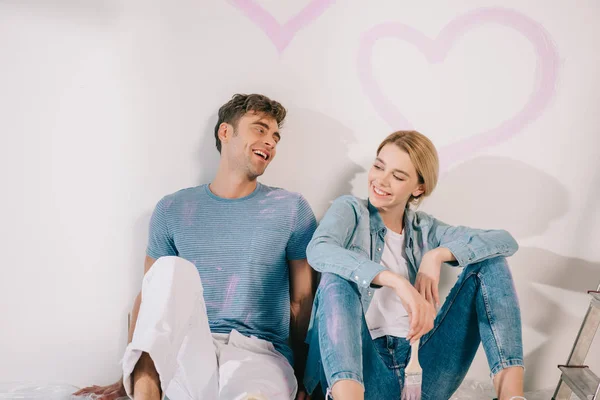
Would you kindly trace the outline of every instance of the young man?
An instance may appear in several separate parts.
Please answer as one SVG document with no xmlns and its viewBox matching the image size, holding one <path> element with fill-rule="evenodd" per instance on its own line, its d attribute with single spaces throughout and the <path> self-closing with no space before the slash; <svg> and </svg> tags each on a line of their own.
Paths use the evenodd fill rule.
<svg viewBox="0 0 600 400">
<path fill-rule="evenodd" d="M 157 204 L 151 219 L 143 285 L 134 305 L 128 345 L 123 360 L 123 380 L 110 386 L 86 388 L 76 394 L 101 393 L 109 400 L 126 394 L 135 400 L 160 399 L 166 394 L 171 400 L 305 399 L 305 395 L 296 382 L 302 382 L 306 354 L 304 344 L 313 299 L 312 270 L 306 260 L 305 250 L 316 227 L 315 217 L 308 203 L 301 195 L 263 185 L 257 182 L 275 156 L 280 137 L 279 130 L 287 112 L 282 105 L 262 95 L 236 95 L 220 108 L 215 130 L 216 146 L 221 154 L 219 168 L 212 183 L 182 190 L 165 197 Z M 288 344 L 290 333 L 294 356 Z"/>
</svg>

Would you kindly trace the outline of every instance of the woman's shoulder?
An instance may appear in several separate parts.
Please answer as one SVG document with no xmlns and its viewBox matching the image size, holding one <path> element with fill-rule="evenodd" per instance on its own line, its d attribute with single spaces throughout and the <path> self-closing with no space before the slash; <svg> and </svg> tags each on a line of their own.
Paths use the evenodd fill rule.
<svg viewBox="0 0 600 400">
<path fill-rule="evenodd" d="M 433 224 L 437 220 L 433 216 L 423 211 L 407 208 L 405 212 L 406 220 L 411 226 L 416 227 L 423 227 L 428 226 Z"/>
<path fill-rule="evenodd" d="M 368 201 L 357 197 L 353 195 L 342 195 L 334 200 L 332 203 L 332 207 L 350 207 L 357 211 L 363 212 L 368 210 Z"/>
</svg>

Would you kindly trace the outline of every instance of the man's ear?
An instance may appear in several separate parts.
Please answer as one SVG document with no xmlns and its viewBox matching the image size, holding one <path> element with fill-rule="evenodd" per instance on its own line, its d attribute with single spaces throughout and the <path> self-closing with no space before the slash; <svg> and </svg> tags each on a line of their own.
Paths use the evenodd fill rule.
<svg viewBox="0 0 600 400">
<path fill-rule="evenodd" d="M 225 122 L 224 122 L 219 125 L 218 134 L 218 136 L 221 141 L 222 144 L 227 143 L 229 140 L 233 135 L 233 130 L 234 132 L 233 126 Z"/>
</svg>

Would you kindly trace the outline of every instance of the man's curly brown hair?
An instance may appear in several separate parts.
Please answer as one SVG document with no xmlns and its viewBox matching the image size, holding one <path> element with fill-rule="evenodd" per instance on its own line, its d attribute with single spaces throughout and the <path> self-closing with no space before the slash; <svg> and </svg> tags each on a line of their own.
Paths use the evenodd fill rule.
<svg viewBox="0 0 600 400">
<path fill-rule="evenodd" d="M 278 127 L 281 127 L 287 113 L 286 109 L 278 102 L 270 99 L 264 95 L 258 94 L 235 94 L 230 101 L 220 107 L 218 114 L 218 120 L 214 129 L 217 149 L 221 153 L 221 141 L 218 136 L 219 126 L 224 122 L 232 125 L 236 129 L 240 118 L 246 113 L 251 111 L 269 116 L 276 120 Z"/>
</svg>

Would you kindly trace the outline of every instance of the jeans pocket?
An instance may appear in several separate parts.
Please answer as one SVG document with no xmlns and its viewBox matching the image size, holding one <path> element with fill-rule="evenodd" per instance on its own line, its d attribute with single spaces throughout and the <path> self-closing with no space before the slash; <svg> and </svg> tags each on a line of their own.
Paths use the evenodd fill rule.
<svg viewBox="0 0 600 400">
<path fill-rule="evenodd" d="M 392 349 L 388 348 L 387 344 L 388 340 L 386 336 L 384 336 L 373 340 L 373 343 L 378 355 L 383 362 L 386 367 L 390 369 L 394 368 L 394 358 Z"/>
<path fill-rule="evenodd" d="M 406 339 L 389 336 L 384 336 L 374 340 L 374 346 L 382 361 L 383 361 L 387 368 L 392 369 L 403 369 L 406 367 L 408 354 L 410 348 L 410 344 Z"/>
</svg>

